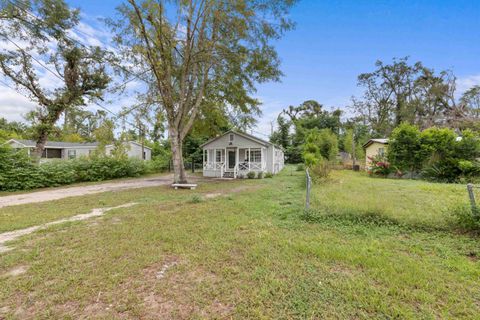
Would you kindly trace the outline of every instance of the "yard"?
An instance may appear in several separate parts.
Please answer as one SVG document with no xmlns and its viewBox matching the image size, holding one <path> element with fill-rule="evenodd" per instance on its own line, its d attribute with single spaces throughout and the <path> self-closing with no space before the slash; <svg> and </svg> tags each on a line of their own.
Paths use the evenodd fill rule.
<svg viewBox="0 0 480 320">
<path fill-rule="evenodd" d="M 196 191 L 174 191 L 165 186 L 110 192 L 0 209 L 0 232 L 17 230 L 88 212 L 95 208 L 112 207 L 128 203 L 139 203 L 131 207 L 114 209 L 97 218 L 54 225 L 7 244 L 14 249 L 0 254 L 0 318 L 131 318 L 154 319 L 215 318 L 262 319 L 321 318 L 477 318 L 480 311 L 480 261 L 479 237 L 456 230 L 449 210 L 458 204 L 468 202 L 465 186 L 426 183 L 418 181 L 372 179 L 361 173 L 335 170 L 330 181 L 314 187 L 312 201 L 313 213 L 306 218 L 302 216 L 304 201 L 304 174 L 288 167 L 272 179 L 204 182 Z"/>
</svg>

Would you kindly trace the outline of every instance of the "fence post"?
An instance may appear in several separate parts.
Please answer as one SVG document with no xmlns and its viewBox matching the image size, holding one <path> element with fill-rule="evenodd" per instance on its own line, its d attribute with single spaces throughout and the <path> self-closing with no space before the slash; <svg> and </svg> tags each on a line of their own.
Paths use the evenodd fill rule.
<svg viewBox="0 0 480 320">
<path fill-rule="evenodd" d="M 308 211 L 310 207 L 310 194 L 311 184 L 311 180 L 308 169 L 307 167 L 306 172 L 306 200 L 305 209 Z"/>
<path fill-rule="evenodd" d="M 470 183 L 468 185 L 467 183 L 467 188 L 469 196 L 471 207 L 472 213 L 474 217 L 477 217 L 478 215 L 478 210 L 476 205 L 475 196 L 473 191 L 474 185 Z"/>
</svg>

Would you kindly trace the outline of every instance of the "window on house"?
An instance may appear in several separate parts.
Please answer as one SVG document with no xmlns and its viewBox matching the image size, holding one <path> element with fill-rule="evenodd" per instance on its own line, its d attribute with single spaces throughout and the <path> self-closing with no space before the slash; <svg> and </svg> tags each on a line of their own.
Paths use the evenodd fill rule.
<svg viewBox="0 0 480 320">
<path fill-rule="evenodd" d="M 234 141 L 234 134 L 230 134 L 229 136 L 229 140 L 230 142 Z"/>
<path fill-rule="evenodd" d="M 217 150 L 216 153 L 216 162 L 222 162 L 222 152 L 221 150 Z"/>
<path fill-rule="evenodd" d="M 250 150 L 250 158 L 248 155 L 249 151 L 247 149 L 246 155 L 247 153 L 247 158 L 246 160 L 250 159 L 251 162 L 261 162 L 261 150 Z"/>
<path fill-rule="evenodd" d="M 45 148 L 43 151 L 42 156 L 40 157 L 45 158 L 51 159 L 54 158 L 62 158 L 62 154 L 61 149 L 57 149 Z"/>
<path fill-rule="evenodd" d="M 144 151 L 143 154 L 143 160 L 146 160 L 146 151 Z"/>
<path fill-rule="evenodd" d="M 76 150 L 68 150 L 68 159 L 75 159 L 76 157 Z"/>
<path fill-rule="evenodd" d="M 378 151 L 378 155 L 383 157 L 385 155 L 385 151 L 384 148 L 379 148 Z"/>
</svg>

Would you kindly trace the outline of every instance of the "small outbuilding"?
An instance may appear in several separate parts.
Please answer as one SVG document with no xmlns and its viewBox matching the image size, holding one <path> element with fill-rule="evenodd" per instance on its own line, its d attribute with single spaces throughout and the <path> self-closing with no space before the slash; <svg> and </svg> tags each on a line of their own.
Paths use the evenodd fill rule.
<svg viewBox="0 0 480 320">
<path fill-rule="evenodd" d="M 365 156 L 366 161 L 365 166 L 367 170 L 371 165 L 371 161 L 370 159 L 377 156 L 382 156 L 382 157 L 386 155 L 386 153 L 388 145 L 388 139 L 384 138 L 382 139 L 371 139 L 366 142 L 363 146 L 363 147 L 365 151 L 366 158 Z"/>
<path fill-rule="evenodd" d="M 203 150 L 203 175 L 207 177 L 237 178 L 244 177 L 250 172 L 259 172 L 276 174 L 282 170 L 284 166 L 284 152 L 282 148 L 267 141 L 246 133 L 230 130 L 219 136 L 208 141 L 200 146 Z"/>
</svg>

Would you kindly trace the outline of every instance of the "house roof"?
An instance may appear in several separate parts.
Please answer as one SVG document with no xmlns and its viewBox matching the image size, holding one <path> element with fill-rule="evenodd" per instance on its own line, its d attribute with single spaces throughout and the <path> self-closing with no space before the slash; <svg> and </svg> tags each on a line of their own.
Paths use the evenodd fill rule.
<svg viewBox="0 0 480 320">
<path fill-rule="evenodd" d="M 129 144 L 134 144 L 141 147 L 142 145 L 142 144 L 135 141 L 128 141 Z M 152 150 L 153 149 L 145 145 L 143 147 L 146 149 Z M 113 147 L 114 145 L 115 144 L 110 144 L 105 147 Z"/>
<path fill-rule="evenodd" d="M 219 136 L 213 138 L 209 140 L 201 145 L 199 146 L 202 148 L 206 145 L 228 134 L 233 133 L 263 145 L 273 145 L 272 143 L 265 140 L 261 139 L 249 134 L 232 130 L 228 130 L 228 131 L 224 133 Z"/>
<path fill-rule="evenodd" d="M 388 140 L 390 140 L 386 138 L 383 138 L 379 139 L 370 139 L 361 147 L 366 148 L 372 144 L 376 142 L 377 143 L 384 144 L 388 144 Z"/>
<path fill-rule="evenodd" d="M 97 147 L 99 142 L 85 143 L 62 142 L 56 141 L 47 141 L 46 145 L 44 145 L 48 148 L 65 148 L 86 147 Z M 23 145 L 26 147 L 32 147 L 32 148 L 36 146 L 36 141 L 32 140 L 14 139 L 10 139 L 7 143 L 15 142 Z"/>
</svg>

